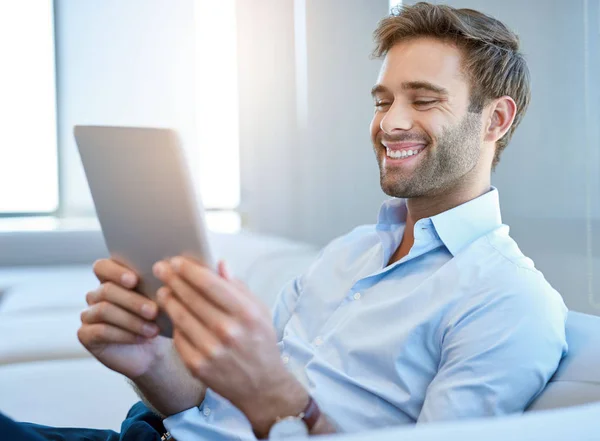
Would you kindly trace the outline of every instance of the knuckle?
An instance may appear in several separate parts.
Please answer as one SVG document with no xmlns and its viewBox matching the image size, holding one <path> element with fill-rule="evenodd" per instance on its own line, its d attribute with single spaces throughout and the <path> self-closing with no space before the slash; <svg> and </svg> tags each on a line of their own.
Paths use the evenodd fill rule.
<svg viewBox="0 0 600 441">
<path fill-rule="evenodd" d="M 243 317 L 244 321 L 248 324 L 249 327 L 253 328 L 257 326 L 260 322 L 260 312 L 258 308 L 254 306 L 253 306 L 246 308 L 243 313 Z"/>
<path fill-rule="evenodd" d="M 228 322 L 219 322 L 216 326 L 215 332 L 221 341 L 228 345 L 234 345 L 239 342 L 241 335 L 240 327 L 236 324 Z"/>
<path fill-rule="evenodd" d="M 96 298 L 97 300 L 101 300 L 105 298 L 108 288 L 108 283 L 106 282 L 100 284 L 96 292 Z"/>
<path fill-rule="evenodd" d="M 87 343 L 86 335 L 86 331 L 84 326 L 83 326 L 79 328 L 77 332 L 77 337 L 80 343 L 85 346 Z"/>
<path fill-rule="evenodd" d="M 206 358 L 211 361 L 215 361 L 220 359 L 223 355 L 225 351 L 223 346 L 219 343 L 215 343 L 215 344 L 208 345 L 206 352 Z"/>
<path fill-rule="evenodd" d="M 199 356 L 195 356 L 190 359 L 188 367 L 192 373 L 196 376 L 201 377 L 205 376 L 207 371 L 207 364 L 206 360 Z"/>
<path fill-rule="evenodd" d="M 96 312 L 98 317 L 105 320 L 110 313 L 111 305 L 107 302 L 102 302 L 96 305 Z"/>
<path fill-rule="evenodd" d="M 90 340 L 97 342 L 102 340 L 106 337 L 108 328 L 107 326 L 102 324 L 98 324 L 98 325 L 92 327 L 89 333 L 90 333 Z"/>
</svg>

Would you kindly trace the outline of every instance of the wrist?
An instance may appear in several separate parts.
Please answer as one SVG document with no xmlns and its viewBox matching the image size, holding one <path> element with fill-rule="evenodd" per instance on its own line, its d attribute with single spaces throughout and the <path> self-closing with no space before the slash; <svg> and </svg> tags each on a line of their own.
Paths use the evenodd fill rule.
<svg viewBox="0 0 600 441">
<path fill-rule="evenodd" d="M 151 360 L 146 366 L 135 375 L 128 376 L 129 379 L 140 386 L 144 384 L 152 383 L 161 377 L 168 368 L 168 365 L 173 363 L 171 361 L 173 357 L 173 346 L 171 340 L 159 337 L 151 343 L 153 346 Z"/>
<path fill-rule="evenodd" d="M 278 419 L 293 416 L 298 416 L 306 407 L 309 401 L 309 396 L 307 392 L 297 380 L 292 377 L 289 381 L 277 389 L 261 395 L 246 407 L 246 410 L 242 409 L 250 422 L 257 438 L 266 438 L 271 428 Z"/>
<path fill-rule="evenodd" d="M 156 346 L 155 359 L 141 375 L 130 379 L 135 387 L 136 391 L 142 400 L 150 402 L 160 413 L 167 417 L 197 406 L 203 401 L 206 391 L 206 387 L 191 375 L 180 360 L 170 339 L 165 339 Z"/>
</svg>

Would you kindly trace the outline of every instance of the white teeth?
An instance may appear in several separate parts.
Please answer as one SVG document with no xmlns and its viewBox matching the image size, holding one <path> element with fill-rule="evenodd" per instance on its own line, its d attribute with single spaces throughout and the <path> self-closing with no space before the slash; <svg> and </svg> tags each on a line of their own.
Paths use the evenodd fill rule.
<svg viewBox="0 0 600 441">
<path fill-rule="evenodd" d="M 401 159 L 416 155 L 421 152 L 419 151 L 421 150 L 414 150 L 410 149 L 410 150 L 396 151 L 388 149 L 386 149 L 387 156 L 391 158 L 397 159 Z"/>
</svg>

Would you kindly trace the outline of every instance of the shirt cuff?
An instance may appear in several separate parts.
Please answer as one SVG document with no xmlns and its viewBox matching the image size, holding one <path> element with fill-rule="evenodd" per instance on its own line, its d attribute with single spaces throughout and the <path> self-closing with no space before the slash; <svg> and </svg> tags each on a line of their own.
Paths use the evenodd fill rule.
<svg viewBox="0 0 600 441">
<path fill-rule="evenodd" d="M 170 416 L 163 420 L 163 424 L 167 431 L 176 439 L 185 439 L 188 434 L 187 428 L 193 426 L 193 422 L 201 418 L 200 412 L 198 407 L 194 407 Z"/>
</svg>

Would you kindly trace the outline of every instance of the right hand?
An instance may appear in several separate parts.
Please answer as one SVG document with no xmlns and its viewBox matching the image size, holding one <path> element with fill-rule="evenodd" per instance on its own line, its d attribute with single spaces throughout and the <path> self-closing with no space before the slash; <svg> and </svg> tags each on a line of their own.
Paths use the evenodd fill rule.
<svg viewBox="0 0 600 441">
<path fill-rule="evenodd" d="M 149 372 L 159 359 L 169 344 L 169 339 L 158 336 L 159 329 L 154 321 L 158 314 L 158 305 L 146 297 L 133 291 L 139 280 L 138 274 L 111 259 L 101 259 L 94 263 L 93 270 L 101 285 L 97 290 L 87 293 L 86 300 L 88 307 L 81 314 L 82 324 L 77 334 L 80 341 L 87 350 L 102 363 L 109 368 L 124 375 L 134 381 Z"/>
</svg>

